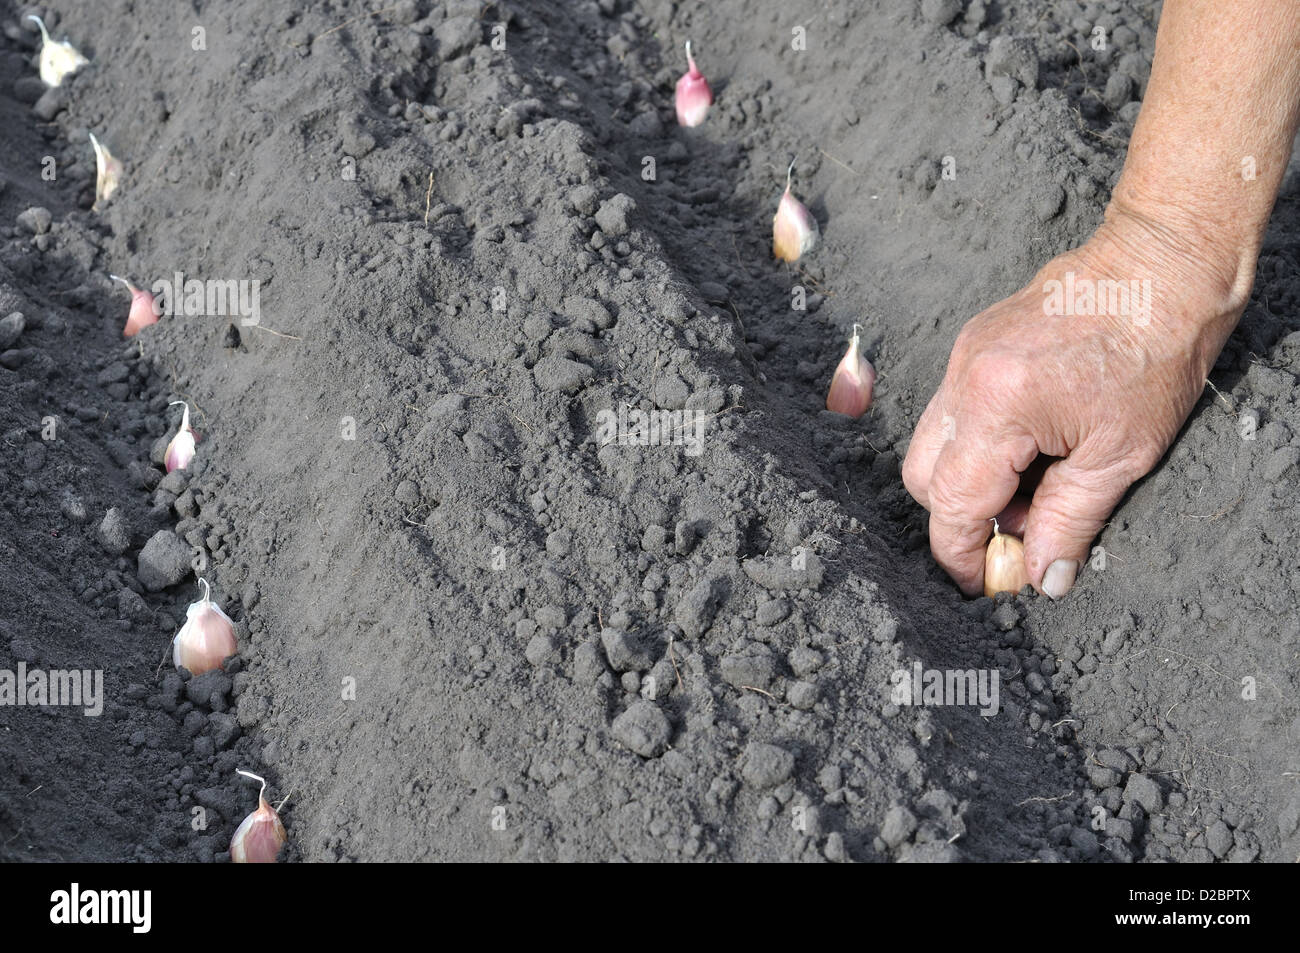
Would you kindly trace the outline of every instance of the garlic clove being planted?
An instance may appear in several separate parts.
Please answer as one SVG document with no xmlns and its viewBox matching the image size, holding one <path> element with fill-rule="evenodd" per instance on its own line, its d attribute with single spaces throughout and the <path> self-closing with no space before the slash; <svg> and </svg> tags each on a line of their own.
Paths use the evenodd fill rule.
<svg viewBox="0 0 1300 953">
<path fill-rule="evenodd" d="M 984 583 L 985 596 L 992 597 L 1001 592 L 1019 593 L 1021 589 L 1030 583 L 1025 559 L 1023 543 L 1020 539 L 1000 532 L 996 520 L 994 520 L 994 534 L 986 551 Z"/>
<path fill-rule="evenodd" d="M 287 835 L 277 812 L 264 798 L 266 783 L 262 777 L 237 768 L 238 774 L 261 782 L 258 808 L 244 819 L 234 833 L 230 846 L 231 862 L 236 863 L 275 863 L 280 849 L 287 840 Z"/>
<path fill-rule="evenodd" d="M 123 168 L 121 162 L 112 156 L 108 149 L 99 142 L 92 132 L 88 134 L 95 152 L 97 172 L 96 189 L 96 200 L 93 206 L 95 210 L 99 209 L 102 203 L 108 200 L 116 190 L 123 172 Z"/>
<path fill-rule="evenodd" d="M 35 21 L 39 27 L 42 35 L 42 45 L 39 58 L 39 72 L 41 80 L 49 87 L 58 87 L 65 78 L 90 62 L 67 41 L 54 41 L 50 36 L 42 19 L 34 15 L 28 15 L 27 19 Z"/>
<path fill-rule="evenodd" d="M 210 599 L 210 588 L 205 578 L 198 581 L 204 588 L 203 599 L 189 605 L 186 612 L 186 621 L 173 640 L 173 659 L 175 667 L 188 669 L 193 676 L 221 668 L 225 659 L 238 652 L 233 621 Z"/>
<path fill-rule="evenodd" d="M 165 464 L 166 472 L 171 473 L 174 469 L 187 469 L 195 454 L 196 439 L 189 422 L 189 411 L 187 401 L 172 401 L 169 406 L 180 404 L 184 406 L 184 411 L 181 423 L 177 432 L 167 446 L 165 457 Z"/>
<path fill-rule="evenodd" d="M 714 101 L 711 88 L 705 78 L 698 69 L 691 53 L 691 45 L 688 40 L 685 45 L 689 71 L 678 79 L 675 90 L 675 101 L 677 118 L 680 125 L 687 127 L 699 126 L 704 120 L 710 107 Z"/>
<path fill-rule="evenodd" d="M 127 279 L 119 276 L 110 274 L 110 278 L 125 285 L 132 295 L 132 303 L 123 333 L 124 337 L 133 337 L 145 327 L 156 323 L 160 317 L 154 302 L 154 296 L 149 292 L 137 287 Z"/>
<path fill-rule="evenodd" d="M 855 324 L 849 345 L 834 374 L 826 402 L 827 409 L 856 419 L 862 416 L 871 405 L 876 374 L 873 365 L 862 356 L 860 349 L 860 325 Z"/>
<path fill-rule="evenodd" d="M 820 231 L 816 220 L 809 211 L 791 192 L 791 178 L 794 165 L 792 161 L 787 174 L 787 185 L 773 221 L 773 241 L 774 257 L 792 263 L 816 248 L 820 238 Z"/>
</svg>

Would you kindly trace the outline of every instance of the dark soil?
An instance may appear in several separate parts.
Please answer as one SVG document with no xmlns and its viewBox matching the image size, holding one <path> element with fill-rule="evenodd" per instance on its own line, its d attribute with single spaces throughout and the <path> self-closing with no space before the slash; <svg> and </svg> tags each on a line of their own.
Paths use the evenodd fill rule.
<svg viewBox="0 0 1300 953">
<path fill-rule="evenodd" d="M 18 22 L 28 8 L 0 2 L 0 316 L 21 311 L 26 327 L 0 356 L 0 667 L 103 669 L 106 700 L 101 718 L 65 708 L 0 707 L 0 860 L 226 860 L 230 834 L 257 798 L 236 767 L 267 774 L 289 831 L 288 860 L 1293 860 L 1300 852 L 1297 506 L 1300 216 L 1290 179 L 1276 212 L 1252 302 L 1174 450 L 1125 500 L 1097 543 L 1107 553 L 1067 599 L 963 599 L 929 557 L 924 513 L 903 491 L 898 466 L 960 326 L 1095 228 L 1119 171 L 1153 49 L 1157 4 L 1113 2 L 581 2 L 317 3 L 259 0 L 207 5 L 110 0 L 46 7 L 44 12 L 93 62 L 33 111 L 36 35 Z M 171 668 L 169 643 L 198 593 L 193 572 L 157 593 L 140 582 L 139 550 L 159 531 L 182 538 L 239 628 L 241 654 L 221 673 L 186 682 Z M 260 325 L 229 316 L 168 317 L 128 342 L 120 336 L 129 300 L 110 272 L 147 284 L 172 277 L 260 281 Z M 1000 711 L 893 705 L 890 674 L 919 661 L 929 669 L 997 669 Z M 621 408 L 701 411 L 703 449 L 601 442 L 599 415 Z M 879 373 L 876 404 L 860 422 L 825 412 L 825 391 L 854 322 Z M 820 220 L 825 245 L 794 269 L 771 260 L 771 217 L 794 155 L 795 188 Z M 671 96 L 689 38 L 718 99 L 704 126 L 678 128 Z M 186 399 L 201 437 L 194 467 L 159 488 L 161 454 Z M 126 164 L 124 184 L 96 213 L 91 130 Z M 128 549 L 115 556 L 103 522 L 110 507 L 125 521 Z"/>
</svg>

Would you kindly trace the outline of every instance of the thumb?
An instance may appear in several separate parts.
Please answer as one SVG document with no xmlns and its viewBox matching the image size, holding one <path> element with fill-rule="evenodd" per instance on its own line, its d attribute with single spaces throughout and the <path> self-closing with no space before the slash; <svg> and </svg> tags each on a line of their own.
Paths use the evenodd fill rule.
<svg viewBox="0 0 1300 953">
<path fill-rule="evenodd" d="M 1056 462 L 1047 468 L 1034 494 L 1026 520 L 1024 540 L 1027 570 L 1031 581 L 1039 591 L 1053 599 L 1060 599 L 1073 587 L 1078 573 L 1089 554 L 1091 545 L 1133 480 L 1126 473 L 1126 469 L 1114 464 L 1099 468 L 1089 467 L 1086 453 L 1077 450 L 1071 456 Z"/>
</svg>

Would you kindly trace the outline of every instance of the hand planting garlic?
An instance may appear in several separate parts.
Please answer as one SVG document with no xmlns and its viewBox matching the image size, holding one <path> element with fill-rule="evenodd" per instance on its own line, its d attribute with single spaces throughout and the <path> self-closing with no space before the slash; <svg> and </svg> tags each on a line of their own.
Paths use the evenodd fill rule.
<svg viewBox="0 0 1300 953">
<path fill-rule="evenodd" d="M 35 21 L 39 27 L 42 35 L 42 45 L 39 57 L 39 74 L 41 79 L 47 86 L 58 87 L 66 77 L 90 62 L 67 41 L 54 41 L 50 36 L 42 19 L 34 15 L 28 15 L 27 19 Z"/>
<path fill-rule="evenodd" d="M 154 303 L 154 296 L 149 292 L 137 287 L 127 279 L 119 276 L 110 274 L 110 278 L 125 285 L 132 295 L 132 303 L 123 333 L 124 337 L 133 337 L 145 327 L 158 322 L 159 315 Z"/>
<path fill-rule="evenodd" d="M 187 401 L 172 401 L 169 406 L 180 404 L 184 406 L 184 410 L 182 420 L 177 432 L 167 446 L 165 457 L 165 469 L 169 473 L 177 469 L 187 469 L 195 454 L 196 442 L 194 433 L 189 422 L 189 411 Z"/>
<path fill-rule="evenodd" d="M 1000 592 L 1019 593 L 1021 589 L 1030 583 L 1022 541 L 1016 537 L 1001 533 L 995 518 L 993 538 L 986 549 L 984 583 L 984 593 L 991 598 Z"/>
<path fill-rule="evenodd" d="M 277 812 L 265 799 L 266 780 L 262 777 L 241 769 L 237 769 L 238 774 L 255 780 L 261 783 L 258 808 L 244 819 L 234 833 L 230 846 L 231 862 L 236 863 L 275 863 L 280 849 L 287 840 L 287 835 Z"/>
<path fill-rule="evenodd" d="M 89 137 L 95 152 L 97 172 L 96 189 L 96 199 L 93 208 L 97 210 L 117 189 L 123 170 L 121 163 L 98 141 L 94 134 L 90 132 Z"/>
<path fill-rule="evenodd" d="M 774 257 L 792 263 L 816 248 L 820 237 L 819 227 L 816 220 L 805 206 L 794 197 L 791 191 L 791 180 L 794 163 L 793 159 L 787 173 L 787 184 L 773 222 L 773 239 Z"/>
<path fill-rule="evenodd" d="M 871 405 L 876 374 L 872 364 L 863 358 L 860 351 L 860 325 L 854 324 L 850 343 L 834 374 L 826 402 L 828 410 L 855 418 L 861 417 Z"/>
<path fill-rule="evenodd" d="M 210 599 L 210 587 L 205 579 L 199 578 L 199 583 L 204 589 L 203 599 L 189 605 L 186 612 L 186 622 L 173 640 L 173 660 L 176 668 L 185 668 L 195 676 L 221 668 L 225 659 L 238 652 L 233 621 Z"/>
<path fill-rule="evenodd" d="M 697 126 L 703 122 L 714 100 L 710 86 L 698 69 L 691 53 L 691 44 L 687 40 L 685 47 L 689 70 L 677 82 L 675 90 L 675 102 L 678 121 L 680 125 L 688 127 Z"/>
</svg>

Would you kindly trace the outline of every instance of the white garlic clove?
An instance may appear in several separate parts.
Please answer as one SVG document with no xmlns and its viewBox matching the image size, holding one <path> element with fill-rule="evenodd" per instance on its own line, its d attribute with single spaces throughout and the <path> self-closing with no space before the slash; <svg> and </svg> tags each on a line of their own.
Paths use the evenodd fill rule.
<svg viewBox="0 0 1300 953">
<path fill-rule="evenodd" d="M 96 185 L 96 200 L 92 208 L 97 210 L 116 190 L 123 172 L 123 168 L 121 162 L 112 156 L 108 149 L 100 143 L 92 132 L 89 136 L 96 155 L 97 178 Z"/>
<path fill-rule="evenodd" d="M 200 578 L 199 582 L 204 588 L 204 598 L 188 606 L 186 613 L 186 621 L 173 640 L 173 659 L 175 667 L 188 669 L 194 676 L 220 669 L 225 659 L 237 653 L 238 648 L 232 620 L 209 598 L 210 592 L 207 580 Z"/>
<path fill-rule="evenodd" d="M 275 863 L 280 849 L 287 840 L 287 835 L 277 812 L 264 798 L 266 783 L 262 777 L 237 768 L 237 773 L 261 782 L 258 808 L 244 819 L 234 833 L 230 847 L 232 863 Z"/>
<path fill-rule="evenodd" d="M 813 251 L 819 243 L 820 231 L 817 221 L 803 204 L 793 196 L 791 189 L 791 178 L 794 162 L 792 161 L 787 174 L 787 184 L 773 221 L 773 245 L 774 255 L 777 259 L 792 262 Z"/>
<path fill-rule="evenodd" d="M 39 72 L 41 80 L 49 87 L 59 87 L 65 78 L 90 62 L 67 41 L 54 41 L 50 36 L 42 19 L 34 15 L 28 15 L 27 19 L 35 21 L 39 26 L 42 36 L 42 44 L 39 60 Z"/>
</svg>

